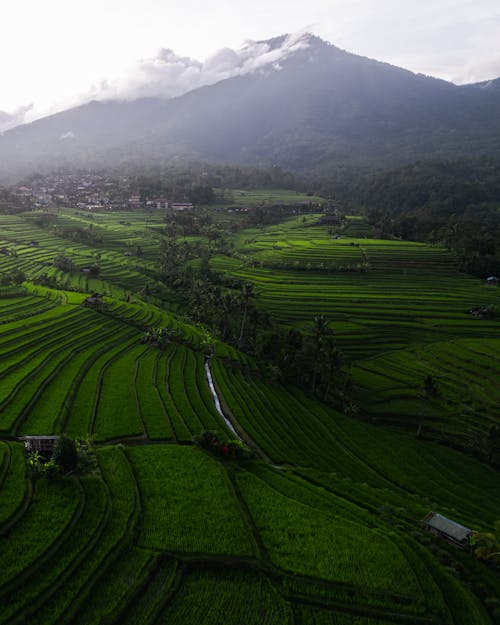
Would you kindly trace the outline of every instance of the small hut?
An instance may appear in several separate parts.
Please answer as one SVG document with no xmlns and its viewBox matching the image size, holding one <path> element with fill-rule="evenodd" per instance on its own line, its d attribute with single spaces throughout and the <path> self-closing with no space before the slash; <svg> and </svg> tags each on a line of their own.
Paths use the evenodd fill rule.
<svg viewBox="0 0 500 625">
<path fill-rule="evenodd" d="M 472 534 L 474 534 L 474 531 L 454 521 L 449 519 L 438 513 L 430 512 L 422 521 L 426 530 L 435 535 L 439 536 L 448 542 L 463 548 L 469 546 L 469 539 Z"/>
<path fill-rule="evenodd" d="M 490 276 L 486 278 L 486 283 L 491 286 L 498 286 L 499 280 L 499 278 L 495 276 Z"/>
<path fill-rule="evenodd" d="M 37 436 L 32 435 L 28 436 L 24 436 L 21 440 L 23 439 L 26 450 L 30 453 L 37 451 L 44 456 L 51 456 L 59 439 L 59 436 L 53 435 L 43 435 Z"/>
</svg>

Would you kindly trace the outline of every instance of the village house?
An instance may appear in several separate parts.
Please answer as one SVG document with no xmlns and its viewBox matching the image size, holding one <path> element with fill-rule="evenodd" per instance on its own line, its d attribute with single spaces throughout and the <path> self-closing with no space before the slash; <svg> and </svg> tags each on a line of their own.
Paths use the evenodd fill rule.
<svg viewBox="0 0 500 625">
<path fill-rule="evenodd" d="M 133 195 L 129 198 L 128 203 L 129 205 L 134 207 L 138 207 L 142 205 L 141 199 L 139 195 Z"/>
<path fill-rule="evenodd" d="M 474 531 L 454 521 L 449 519 L 438 513 L 430 512 L 423 520 L 424 528 L 429 532 L 444 539 L 445 540 L 450 543 L 463 548 L 468 546 L 470 537 L 474 534 Z"/>
<path fill-rule="evenodd" d="M 172 203 L 170 204 L 170 208 L 175 211 L 179 211 L 190 210 L 194 208 L 193 204 L 189 202 L 175 202 L 177 203 Z"/>
</svg>

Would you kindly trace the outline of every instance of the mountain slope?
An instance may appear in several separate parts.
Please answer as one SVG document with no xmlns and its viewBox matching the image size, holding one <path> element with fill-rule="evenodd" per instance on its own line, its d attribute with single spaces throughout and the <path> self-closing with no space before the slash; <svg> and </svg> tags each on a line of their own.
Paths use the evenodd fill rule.
<svg viewBox="0 0 500 625">
<path fill-rule="evenodd" d="M 423 156 L 495 154 L 500 149 L 500 90 L 482 85 L 458 86 L 343 51 L 315 37 L 309 37 L 306 46 L 281 62 L 281 66 L 271 65 L 257 72 L 225 80 L 169 100 L 154 98 L 125 101 L 93 102 L 11 130 L 0 137 L 0 155 L 3 171 L 60 163 L 97 164 L 124 159 L 165 159 L 181 155 L 212 160 L 257 164 L 277 163 L 288 168 L 304 170 L 341 163 L 371 167 L 397 164 Z M 267 43 L 278 46 L 278 38 Z"/>
</svg>

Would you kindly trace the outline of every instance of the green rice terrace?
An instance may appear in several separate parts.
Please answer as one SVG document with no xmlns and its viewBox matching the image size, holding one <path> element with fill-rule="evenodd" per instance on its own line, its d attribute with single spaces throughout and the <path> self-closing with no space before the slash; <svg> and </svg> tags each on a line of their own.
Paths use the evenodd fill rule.
<svg viewBox="0 0 500 625">
<path fill-rule="evenodd" d="M 192 317 L 179 283 L 165 280 L 157 260 L 166 235 L 164 212 L 142 210 L 89 214 L 67 208 L 54 213 L 35 212 L 0 216 L 0 493 L 0 624 L 89 625 L 231 624 L 238 625 L 494 625 L 500 623 L 500 571 L 494 564 L 500 539 L 494 528 L 500 519 L 500 475 L 491 462 L 499 419 L 500 290 L 458 271 L 452 253 L 440 247 L 406 241 L 371 239 L 368 224 L 354 216 L 338 226 L 320 225 L 320 214 L 292 215 L 270 225 L 228 230 L 227 254 L 202 233 L 178 238 L 209 252 L 209 269 L 223 273 L 220 301 L 234 288 L 233 279 L 253 286 L 255 307 L 286 333 L 293 329 L 311 334 L 314 316 L 323 315 L 342 357 L 337 376 L 350 376 L 349 410 L 310 389 L 272 375 L 261 362 L 242 348 L 247 308 L 232 341 Z M 41 470 L 36 456 L 28 464 L 24 438 L 64 434 L 81 442 L 79 467 L 63 472 Z M 432 510 L 478 533 L 472 547 L 464 549 L 426 531 L 421 521 Z M 214 212 L 215 224 L 234 223 L 238 216 Z"/>
</svg>

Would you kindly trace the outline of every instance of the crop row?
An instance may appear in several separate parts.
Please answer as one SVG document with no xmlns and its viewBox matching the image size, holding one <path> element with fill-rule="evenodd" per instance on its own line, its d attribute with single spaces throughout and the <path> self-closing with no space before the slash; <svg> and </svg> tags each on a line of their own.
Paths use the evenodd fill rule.
<svg viewBox="0 0 500 625">
<path fill-rule="evenodd" d="M 34 566 L 37 561 L 43 558 L 44 552 L 50 548 L 70 526 L 73 517 L 80 514 L 79 503 L 81 495 L 76 481 L 69 480 L 65 482 L 41 480 L 36 482 L 30 506 L 22 517 L 0 539 L 0 593 L 7 583 L 12 583 L 26 568 Z"/>
<path fill-rule="evenodd" d="M 22 508 L 27 506 L 31 498 L 31 483 L 27 480 L 23 449 L 22 445 L 4 442 L 0 442 L 0 449 L 1 454 L 0 471 L 0 533 L 2 533 L 4 527 Z"/>
<path fill-rule="evenodd" d="M 2 389 L 5 398 L 2 405 L 6 418 L 3 425 L 4 429 L 12 429 L 16 423 L 18 429 L 22 421 L 27 419 L 30 415 L 36 420 L 36 415 L 33 411 L 38 401 L 43 399 L 44 393 L 52 388 L 56 396 L 60 392 L 57 383 L 52 384 L 64 367 L 72 362 L 74 355 L 91 346 L 103 335 L 112 331 L 111 327 L 106 328 L 105 320 L 97 319 L 94 324 L 86 323 L 82 330 L 76 323 L 72 333 L 68 328 L 67 333 L 54 338 L 52 344 L 44 349 L 35 349 L 32 356 L 15 368 L 1 381 Z M 50 430 L 57 417 L 53 410 L 51 399 L 40 407 L 40 418 L 43 426 L 42 431 Z"/>
<path fill-rule="evenodd" d="M 56 594 L 59 588 L 64 582 L 72 574 L 95 543 L 108 519 L 110 510 L 107 492 L 103 482 L 97 478 L 88 476 L 82 479 L 84 508 L 65 539 L 60 538 L 50 554 L 44 556 L 40 567 L 43 571 L 27 568 L 24 572 L 22 580 L 16 581 L 17 592 L 11 592 L 5 597 L 3 609 L 0 619 L 0 623 L 22 623 L 52 596 Z"/>
<path fill-rule="evenodd" d="M 221 465 L 196 448 L 170 445 L 130 447 L 126 452 L 133 465 L 141 497 L 142 507 L 142 521 L 139 545 L 143 547 L 177 552 L 217 554 L 252 555 L 252 544 Z"/>
<path fill-rule="evenodd" d="M 307 397 L 304 393 L 245 377 L 240 372 L 232 373 L 219 360 L 212 363 L 214 376 L 228 407 L 255 442 L 276 462 L 292 462 L 299 465 L 312 467 L 379 488 L 389 488 L 397 493 L 407 492 L 423 494 L 423 505 L 438 505 L 441 509 L 459 510 L 462 521 L 477 523 L 478 518 L 494 520 L 500 516 L 500 505 L 495 495 L 499 481 L 495 472 L 482 464 L 451 449 L 435 444 L 423 442 L 411 436 L 389 432 L 370 424 L 348 418 Z M 466 501 L 463 497 L 464 491 L 470 493 Z"/>
<path fill-rule="evenodd" d="M 294 607 L 294 622 L 298 625 L 390 625 L 394 621 L 382 620 L 376 618 L 354 615 L 347 613 L 341 613 L 341 612 L 308 607 L 299 604 Z"/>
<path fill-rule="evenodd" d="M 457 429 L 463 434 L 475 435 L 478 430 L 486 431 L 497 421 L 494 414 L 500 401 L 500 394 L 495 383 L 500 373 L 496 358 L 500 344 L 497 339 L 463 339 L 458 341 L 435 343 L 425 348 L 401 351 L 357 363 L 350 371 L 359 390 L 358 397 L 367 411 L 401 423 L 420 423 L 428 417 L 432 417 L 432 428 L 454 433 Z M 427 376 L 431 376 L 435 386 L 432 394 L 426 391 L 424 382 Z"/>
<path fill-rule="evenodd" d="M 376 475 L 358 459 L 349 448 L 343 445 L 336 432 L 336 424 L 337 416 L 332 412 L 324 412 L 313 402 L 307 402 L 306 396 L 301 393 L 293 394 L 279 384 L 271 384 L 245 376 L 239 371 L 233 372 L 218 359 L 211 362 L 215 380 L 230 411 L 248 434 L 276 463 L 290 463 L 306 466 L 314 466 L 326 471 L 340 468 L 363 481 L 375 479 L 380 482 Z"/>
<path fill-rule="evenodd" d="M 290 609 L 265 577 L 242 571 L 227 572 L 219 570 L 215 572 L 207 571 L 195 571 L 188 574 L 183 580 L 182 586 L 157 621 L 158 625 L 173 623 L 180 625 L 198 623 L 205 625 L 217 625 L 221 623 L 232 625 L 273 625 L 291 623 Z"/>
<path fill-rule="evenodd" d="M 283 270 L 253 269 L 239 265 L 238 260 L 219 257 L 212 261 L 216 268 L 230 273 L 243 280 L 254 283 L 258 294 L 258 304 L 282 322 L 296 324 L 311 323 L 315 315 L 323 312 L 330 319 L 332 329 L 336 332 L 337 340 L 346 355 L 356 359 L 414 344 L 454 338 L 489 336 L 496 328 L 496 322 L 489 320 L 479 320 L 472 317 L 468 310 L 498 303 L 498 292 L 481 284 L 478 280 L 453 272 L 441 273 L 430 262 L 428 268 L 409 275 L 393 267 L 388 253 L 388 267 L 374 272 L 330 275 L 326 273 Z"/>
<path fill-rule="evenodd" d="M 293 499 L 280 493 L 254 475 L 246 472 L 237 475 L 238 484 L 263 542 L 274 564 L 286 570 L 331 580 L 363 586 L 374 589 L 388 590 L 418 596 L 420 589 L 416 578 L 408 562 L 397 547 L 382 533 L 346 519 L 340 514 L 336 515 L 333 505 L 331 513 Z"/>
<path fill-rule="evenodd" d="M 107 440 L 128 436 L 145 435 L 151 438 L 189 440 L 203 430 L 212 429 L 226 432 L 224 422 L 217 413 L 205 376 L 203 355 L 173 342 L 165 353 L 138 344 L 139 330 L 135 325 L 159 324 L 183 331 L 187 327 L 154 307 L 109 301 L 103 314 L 70 304 L 58 305 L 51 313 L 31 318 L 22 324 L 18 322 L 8 324 L 0 337 L 0 352 L 2 356 L 0 371 L 0 388 L 2 395 L 2 427 L 4 431 L 18 430 L 25 434 L 49 433 L 66 429 L 73 435 L 81 437 L 92 435 L 98 440 Z M 197 331 L 191 331 L 192 340 L 200 340 Z M 34 300 L 49 301 L 45 297 Z"/>
<path fill-rule="evenodd" d="M 100 580 L 106 573 L 108 569 L 131 543 L 132 534 L 139 512 L 139 504 L 134 479 L 124 454 L 119 448 L 109 447 L 98 451 L 99 465 L 109 493 L 111 505 L 105 518 L 105 522 L 101 524 L 83 558 L 69 575 L 65 576 L 56 593 L 52 593 L 35 613 L 31 616 L 30 621 L 42 625 L 57 623 L 74 623 L 77 615 L 81 613 L 87 599 L 97 588 Z"/>
</svg>

